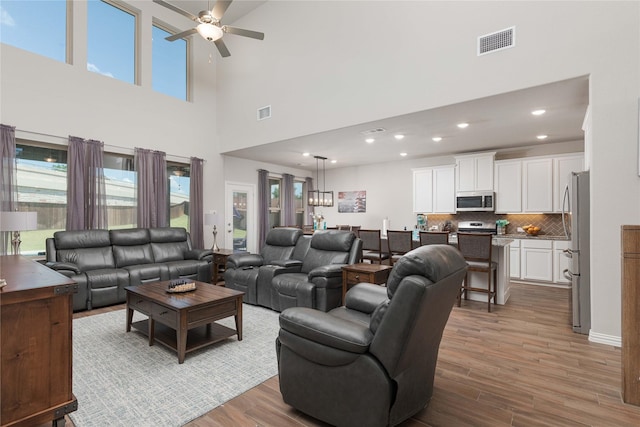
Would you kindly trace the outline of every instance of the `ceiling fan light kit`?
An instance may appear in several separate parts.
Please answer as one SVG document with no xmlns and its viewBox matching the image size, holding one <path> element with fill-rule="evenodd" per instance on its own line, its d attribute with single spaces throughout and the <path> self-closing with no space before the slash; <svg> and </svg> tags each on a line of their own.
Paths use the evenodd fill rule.
<svg viewBox="0 0 640 427">
<path fill-rule="evenodd" d="M 198 33 L 205 39 L 209 41 L 215 41 L 223 37 L 223 33 L 222 29 L 218 27 L 213 24 L 207 23 L 200 23 L 196 28 Z"/>
<path fill-rule="evenodd" d="M 156 3 L 190 19 L 198 24 L 196 27 L 164 38 L 169 41 L 173 41 L 184 38 L 196 33 L 200 34 L 205 40 L 213 42 L 222 57 L 229 57 L 230 53 L 222 39 L 225 33 L 261 40 L 264 40 L 264 33 L 234 27 L 221 24 L 222 17 L 233 0 L 218 0 L 210 11 L 206 10 L 201 12 L 196 16 L 164 0 L 152 0 Z"/>
</svg>

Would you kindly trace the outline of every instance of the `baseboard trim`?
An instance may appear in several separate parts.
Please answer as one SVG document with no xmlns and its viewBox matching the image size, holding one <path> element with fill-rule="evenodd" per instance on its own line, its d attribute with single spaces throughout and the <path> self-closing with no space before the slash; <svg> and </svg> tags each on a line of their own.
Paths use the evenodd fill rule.
<svg viewBox="0 0 640 427">
<path fill-rule="evenodd" d="M 564 284 L 558 284 L 545 282 L 531 281 L 527 281 L 519 279 L 515 279 L 511 278 L 509 282 L 527 285 L 543 286 L 550 287 L 566 289 L 570 289 L 571 287 L 570 285 Z"/>
<path fill-rule="evenodd" d="M 588 338 L 590 342 L 598 343 L 612 346 L 621 348 L 622 342 L 621 337 L 617 336 L 608 335 L 595 332 L 591 329 L 589 333 L 589 338 Z"/>
</svg>

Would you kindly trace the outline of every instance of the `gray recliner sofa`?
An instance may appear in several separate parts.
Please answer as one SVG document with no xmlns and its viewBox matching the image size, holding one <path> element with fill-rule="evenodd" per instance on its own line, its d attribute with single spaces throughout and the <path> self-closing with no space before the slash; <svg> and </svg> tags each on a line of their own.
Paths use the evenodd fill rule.
<svg viewBox="0 0 640 427">
<path fill-rule="evenodd" d="M 207 282 L 211 280 L 211 264 L 214 256 L 210 250 L 193 249 L 189 235 L 184 228 L 144 228 L 109 230 L 57 231 L 52 238 L 46 238 L 46 265 L 76 281 L 78 285 L 78 291 L 73 297 L 73 307 L 74 311 L 96 308 L 125 302 L 126 298 L 125 287 L 152 281 L 186 278 Z"/>
<path fill-rule="evenodd" d="M 458 250 L 448 245 L 431 245 L 418 248 L 406 254 L 395 263 L 385 287 L 371 284 L 357 284 L 346 293 L 346 304 L 327 313 L 300 307 L 285 309 L 280 316 L 280 331 L 276 342 L 280 390 L 286 403 L 307 414 L 336 426 L 380 426 L 397 425 L 425 407 L 431 399 L 439 346 L 444 329 L 461 287 L 468 266 Z"/>
<path fill-rule="evenodd" d="M 240 253 L 233 254 L 228 257 L 224 274 L 225 286 L 245 293 L 243 299 L 245 303 L 271 306 L 270 292 L 263 292 L 258 302 L 258 278 L 261 267 L 274 266 L 287 268 L 291 267 L 298 268 L 302 260 L 296 260 L 293 256 L 298 240 L 303 238 L 303 230 L 296 228 L 283 228 L 271 229 L 266 237 L 264 246 L 260 249 L 260 254 Z M 267 276 L 263 273 L 260 278 L 265 281 Z M 269 283 L 260 287 L 268 290 Z"/>
<path fill-rule="evenodd" d="M 311 236 L 302 235 L 302 231 L 294 228 L 275 228 L 268 233 L 265 246 L 260 255 L 244 253 L 234 254 L 228 258 L 225 273 L 225 286 L 245 292 L 245 302 L 264 306 L 279 311 L 291 306 L 303 306 L 326 311 L 340 305 L 342 293 L 342 266 L 358 262 L 362 252 L 362 242 L 352 232 L 335 230 L 318 230 Z"/>
</svg>

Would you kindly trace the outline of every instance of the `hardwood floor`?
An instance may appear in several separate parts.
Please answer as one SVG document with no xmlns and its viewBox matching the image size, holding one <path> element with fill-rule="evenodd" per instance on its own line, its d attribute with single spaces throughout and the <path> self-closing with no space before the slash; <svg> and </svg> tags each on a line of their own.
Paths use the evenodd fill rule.
<svg viewBox="0 0 640 427">
<path fill-rule="evenodd" d="M 621 397 L 621 349 L 589 342 L 586 336 L 573 333 L 569 325 L 569 291 L 565 289 L 529 285 L 513 284 L 511 296 L 506 306 L 497 306 L 488 314 L 485 303 L 465 301 L 461 308 L 454 307 L 441 343 L 433 397 L 428 407 L 403 423 L 402 427 L 453 426 L 640 426 L 640 407 L 623 404 Z M 282 401 L 276 376 L 189 423 L 188 427 L 247 426 L 323 426 L 327 425 L 292 409 Z M 74 317 L 80 317 L 89 313 L 80 313 Z M 95 309 L 91 314 L 103 312 Z"/>
</svg>

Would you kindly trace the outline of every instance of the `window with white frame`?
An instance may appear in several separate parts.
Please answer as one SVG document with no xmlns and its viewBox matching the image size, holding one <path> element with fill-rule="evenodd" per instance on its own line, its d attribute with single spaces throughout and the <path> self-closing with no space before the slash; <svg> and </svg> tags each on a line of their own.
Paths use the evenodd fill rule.
<svg viewBox="0 0 640 427">
<path fill-rule="evenodd" d="M 67 0 L 26 1 L 22 0 L 2 0 L 0 4 L 0 42 L 9 45 L 23 49 L 62 62 L 66 62 L 67 45 L 66 41 L 67 27 Z"/>
<path fill-rule="evenodd" d="M 102 0 L 88 0 L 87 29 L 87 70 L 133 84 L 136 84 L 136 16 L 132 13 L 113 3 Z"/>
</svg>

